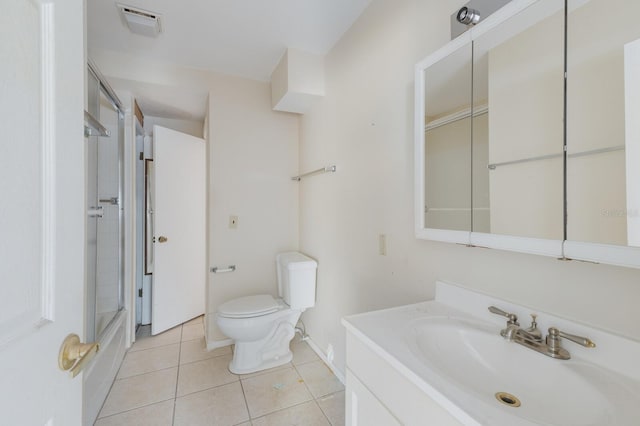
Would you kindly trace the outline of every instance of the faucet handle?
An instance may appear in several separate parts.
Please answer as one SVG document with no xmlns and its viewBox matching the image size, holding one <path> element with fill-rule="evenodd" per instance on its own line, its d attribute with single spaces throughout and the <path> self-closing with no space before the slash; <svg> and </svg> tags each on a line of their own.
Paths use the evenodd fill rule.
<svg viewBox="0 0 640 426">
<path fill-rule="evenodd" d="M 563 332 L 552 326 L 549 330 L 549 336 L 553 336 L 552 339 L 557 339 L 561 337 L 574 342 L 581 345 L 585 347 L 592 348 L 596 347 L 596 345 L 591 339 Z"/>
<path fill-rule="evenodd" d="M 490 306 L 488 309 L 491 313 L 503 316 L 507 318 L 508 320 L 508 324 L 515 325 L 519 326 L 518 319 L 516 315 L 512 313 L 509 313 L 498 308 L 494 306 Z"/>
<path fill-rule="evenodd" d="M 561 338 L 567 339 L 586 347 L 592 348 L 596 346 L 595 343 L 588 338 L 565 333 L 552 326 L 548 331 L 549 333 L 546 339 L 546 343 L 549 356 L 562 359 L 569 359 L 571 354 L 561 346 Z"/>
</svg>

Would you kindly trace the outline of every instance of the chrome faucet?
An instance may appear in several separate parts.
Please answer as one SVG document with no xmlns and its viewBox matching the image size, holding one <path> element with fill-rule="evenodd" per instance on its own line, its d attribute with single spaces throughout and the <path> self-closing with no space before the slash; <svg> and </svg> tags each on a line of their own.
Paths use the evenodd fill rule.
<svg viewBox="0 0 640 426">
<path fill-rule="evenodd" d="M 592 348 L 596 346 L 594 342 L 587 338 L 566 333 L 563 332 L 554 327 L 549 328 L 547 337 L 543 339 L 541 331 L 537 328 L 536 315 L 531 313 L 532 321 L 530 327 L 525 329 L 521 329 L 516 315 L 502 310 L 494 306 L 491 306 L 487 309 L 492 313 L 506 317 L 508 319 L 506 328 L 500 331 L 500 335 L 507 340 L 515 342 L 550 357 L 565 360 L 570 358 L 570 353 L 561 346 L 561 338 L 567 339 L 586 347 Z"/>
</svg>

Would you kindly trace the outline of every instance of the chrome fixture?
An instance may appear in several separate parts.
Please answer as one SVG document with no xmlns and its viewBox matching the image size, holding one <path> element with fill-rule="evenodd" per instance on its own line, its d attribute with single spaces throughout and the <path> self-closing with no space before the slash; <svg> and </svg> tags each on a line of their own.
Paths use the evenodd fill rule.
<svg viewBox="0 0 640 426">
<path fill-rule="evenodd" d="M 119 201 L 118 197 L 109 197 L 111 198 L 103 199 L 99 199 L 99 202 L 102 203 L 113 205 L 119 205 Z"/>
<path fill-rule="evenodd" d="M 336 172 L 337 168 L 335 165 L 331 165 L 333 166 L 329 166 L 325 167 L 309 172 L 296 176 L 292 177 L 291 180 L 298 181 L 299 181 L 303 178 L 321 173 Z"/>
<path fill-rule="evenodd" d="M 229 265 L 227 268 L 213 267 L 210 268 L 210 272 L 215 273 L 223 273 L 234 272 L 236 269 L 236 265 Z"/>
<path fill-rule="evenodd" d="M 84 118 L 85 122 L 84 127 L 84 133 L 85 137 L 97 136 L 106 137 L 112 136 L 111 135 L 110 131 L 104 126 L 94 117 L 89 112 L 85 110 L 84 113 Z"/>
<path fill-rule="evenodd" d="M 481 16 L 479 11 L 465 6 L 461 8 L 458 12 L 456 17 L 457 21 L 463 24 L 468 25 L 476 25 L 480 20 Z"/>
<path fill-rule="evenodd" d="M 570 359 L 570 353 L 561 346 L 561 337 L 570 340 L 585 347 L 592 348 L 596 347 L 595 343 L 588 338 L 565 333 L 554 327 L 549 328 L 547 337 L 543 340 L 542 333 L 538 330 L 536 321 L 537 315 L 531 313 L 532 319 L 530 327 L 525 329 L 521 329 L 515 314 L 506 312 L 494 306 L 491 306 L 487 309 L 492 313 L 506 317 L 508 319 L 506 328 L 500 331 L 500 335 L 507 340 L 515 342 L 550 357 L 565 360 Z"/>
<path fill-rule="evenodd" d="M 465 32 L 483 20 L 490 16 L 499 9 L 506 5 L 511 0 L 470 0 L 461 7 L 461 8 L 454 11 L 450 16 L 451 39 L 453 39 Z"/>
</svg>

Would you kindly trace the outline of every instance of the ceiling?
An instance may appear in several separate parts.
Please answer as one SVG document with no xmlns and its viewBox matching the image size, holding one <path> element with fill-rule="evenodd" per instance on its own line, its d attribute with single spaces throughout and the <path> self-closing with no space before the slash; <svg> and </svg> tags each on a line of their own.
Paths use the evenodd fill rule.
<svg viewBox="0 0 640 426">
<path fill-rule="evenodd" d="M 162 33 L 156 38 L 134 34 L 129 31 L 121 16 L 114 0 L 87 0 L 87 10 L 88 43 L 90 48 L 109 50 L 135 55 L 142 58 L 249 78 L 269 82 L 271 73 L 287 48 L 295 48 L 315 54 L 326 54 L 367 7 L 372 0 L 191 0 L 187 1 L 165 0 L 122 0 L 120 3 L 161 14 Z"/>
</svg>

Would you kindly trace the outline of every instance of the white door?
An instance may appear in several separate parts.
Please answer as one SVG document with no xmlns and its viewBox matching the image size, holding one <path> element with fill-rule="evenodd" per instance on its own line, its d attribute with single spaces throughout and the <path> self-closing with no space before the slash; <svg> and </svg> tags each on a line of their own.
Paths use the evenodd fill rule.
<svg viewBox="0 0 640 426">
<path fill-rule="evenodd" d="M 64 339 L 70 332 L 83 336 L 84 322 L 85 172 L 84 168 L 85 140 L 83 136 L 84 83 L 86 64 L 84 53 L 84 9 L 83 0 L 3 0 L 0 21 L 0 130 L 0 423 L 4 425 L 81 425 L 82 377 L 73 378 L 58 368 L 58 352 Z"/>
<path fill-rule="evenodd" d="M 152 301 L 152 335 L 159 333 L 204 313 L 205 305 L 205 281 L 206 277 L 205 244 L 206 239 L 205 216 L 206 212 L 205 197 L 206 180 L 205 167 L 205 140 L 158 126 L 154 126 L 153 137 L 154 174 L 152 191 L 154 195 L 153 218 L 154 239 Z"/>
</svg>

